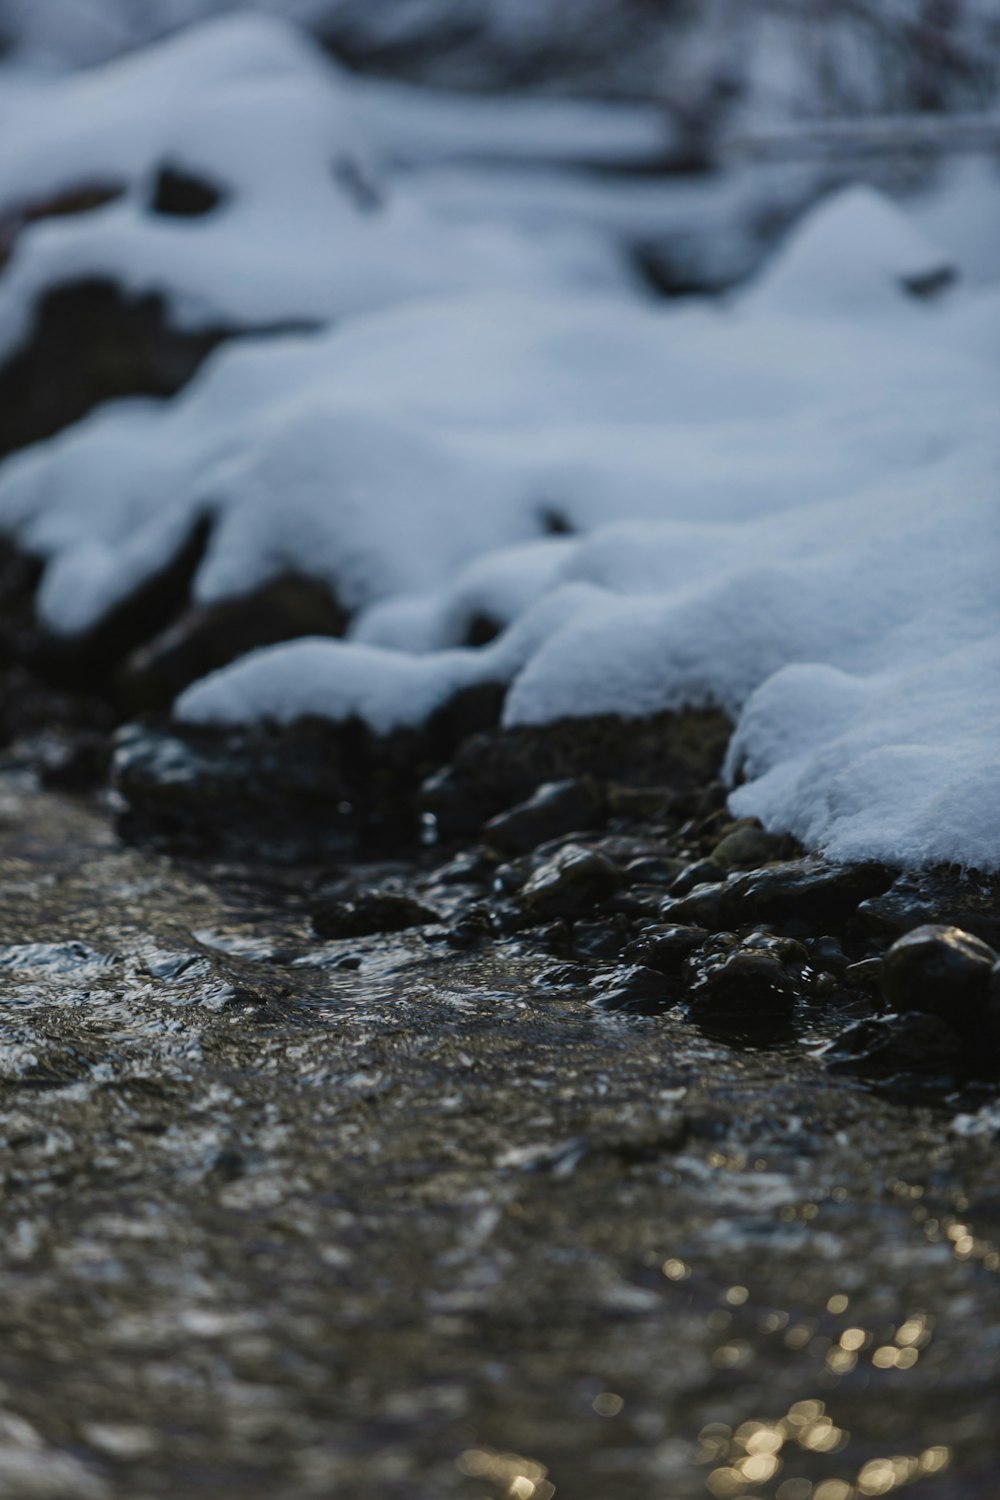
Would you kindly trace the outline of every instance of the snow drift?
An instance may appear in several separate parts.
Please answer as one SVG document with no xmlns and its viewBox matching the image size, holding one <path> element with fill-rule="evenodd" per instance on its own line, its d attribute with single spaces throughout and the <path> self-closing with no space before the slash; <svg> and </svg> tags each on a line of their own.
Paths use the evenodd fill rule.
<svg viewBox="0 0 1000 1500">
<path fill-rule="evenodd" d="M 505 722 L 524 725 L 607 711 L 635 717 L 689 704 L 719 704 L 734 718 L 731 805 L 838 857 L 1000 866 L 1000 593 L 995 582 L 1000 551 L 1000 289 L 980 244 L 964 282 L 960 232 L 943 251 L 885 198 L 859 187 L 828 198 L 796 228 L 763 276 L 728 303 L 651 304 L 635 296 L 628 278 L 574 239 L 484 246 L 412 204 L 372 215 L 357 198 L 368 148 L 352 136 L 364 114 L 331 99 L 325 73 L 311 86 L 311 54 L 264 47 L 255 22 L 234 53 L 198 41 L 213 87 L 203 104 L 183 105 L 177 90 L 199 76 L 183 38 L 150 84 L 121 86 L 117 125 L 94 103 L 91 136 L 75 145 L 36 130 L 31 168 L 6 164 L 0 196 L 10 201 L 43 177 L 53 193 L 86 163 L 127 179 L 126 197 L 93 216 L 32 228 L 0 281 L 0 334 L 8 339 L 56 262 L 81 266 L 93 247 L 125 277 L 149 278 L 171 248 L 170 292 L 186 307 L 278 316 L 339 317 L 334 328 L 220 349 L 178 398 L 119 402 L 0 467 L 0 529 L 46 562 L 38 607 L 48 628 L 67 637 L 90 630 L 180 547 L 200 518 L 212 519 L 211 543 L 193 584 L 198 602 L 224 601 L 294 570 L 325 582 L 352 614 L 349 640 L 306 640 L 261 651 L 187 690 L 176 712 L 197 723 L 359 716 L 380 732 L 419 722 L 461 688 L 483 681 L 507 683 Z M 172 158 L 232 191 L 245 167 L 249 174 L 235 201 L 193 227 L 151 222 L 137 201 L 168 136 Z M 128 87 L 148 96 L 152 136 L 128 135 Z M 248 105 L 208 121 L 226 68 Z M 249 169 L 239 119 L 259 118 L 260 159 Z M 343 193 L 329 178 L 334 143 L 355 163 Z M 498 633 L 485 647 L 466 645 L 473 621 L 486 619 Z M 302 157 L 301 176 L 286 181 L 287 154 Z"/>
</svg>

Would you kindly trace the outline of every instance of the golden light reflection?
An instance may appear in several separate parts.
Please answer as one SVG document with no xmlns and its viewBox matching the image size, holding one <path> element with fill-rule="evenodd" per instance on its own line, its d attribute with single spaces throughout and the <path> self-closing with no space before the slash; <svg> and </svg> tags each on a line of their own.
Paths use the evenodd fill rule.
<svg viewBox="0 0 1000 1500">
<path fill-rule="evenodd" d="M 618 1415 L 622 1410 L 625 1404 L 623 1399 L 620 1395 L 606 1390 L 595 1397 L 592 1403 L 592 1407 L 596 1414 L 605 1417 L 612 1417 Z"/>
<path fill-rule="evenodd" d="M 557 1488 L 548 1479 L 546 1466 L 515 1453 L 501 1452 L 488 1448 L 471 1448 L 463 1451 L 455 1461 L 456 1468 L 468 1477 L 492 1480 L 503 1487 L 504 1500 L 553 1500 Z"/>
<path fill-rule="evenodd" d="M 831 1296 L 826 1303 L 827 1310 L 834 1314 L 841 1314 L 846 1310 L 849 1304 L 849 1297 L 845 1294 L 839 1293 Z"/>
<path fill-rule="evenodd" d="M 672 1257 L 664 1261 L 661 1268 L 664 1276 L 673 1281 L 679 1281 L 687 1278 L 690 1274 L 689 1268 L 684 1261 L 678 1258 Z"/>
</svg>

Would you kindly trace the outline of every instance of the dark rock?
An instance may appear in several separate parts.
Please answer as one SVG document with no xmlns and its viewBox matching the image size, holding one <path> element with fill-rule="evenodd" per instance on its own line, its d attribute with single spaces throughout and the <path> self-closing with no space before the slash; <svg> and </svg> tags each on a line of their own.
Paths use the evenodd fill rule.
<svg viewBox="0 0 1000 1500">
<path fill-rule="evenodd" d="M 876 958 L 867 959 L 848 965 L 843 975 L 844 980 L 849 987 L 866 990 L 879 990 L 883 967 L 881 958 Z"/>
<path fill-rule="evenodd" d="M 348 617 L 323 584 L 303 576 L 289 574 L 275 580 L 245 596 L 211 605 L 192 607 L 164 631 L 134 650 L 117 674 L 115 697 L 120 709 L 129 715 L 167 708 L 186 686 L 255 649 L 302 636 L 340 636 Z"/>
<path fill-rule="evenodd" d="M 497 866 L 495 857 L 492 852 L 481 848 L 462 851 L 444 865 L 433 872 L 432 880 L 435 884 L 447 886 L 468 884 L 475 885 L 484 885 L 492 882 Z"/>
<path fill-rule="evenodd" d="M 709 935 L 706 928 L 680 925 L 648 926 L 625 948 L 624 957 L 633 962 L 653 968 L 662 974 L 674 976 L 680 973 L 684 963 L 691 953 L 705 942 Z"/>
<path fill-rule="evenodd" d="M 711 931 L 718 931 L 726 925 L 722 915 L 723 882 L 696 885 L 686 896 L 670 897 L 660 905 L 660 918 L 669 925 L 690 925 L 703 927 Z"/>
<path fill-rule="evenodd" d="M 312 717 L 287 725 L 262 724 L 239 730 L 212 726 L 133 724 L 119 732 L 113 762 L 114 784 L 126 806 L 118 824 L 124 837 L 191 851 L 266 859 L 269 863 L 310 862 L 417 844 L 422 830 L 418 788 L 430 765 L 441 764 L 472 726 L 497 715 L 504 689 L 488 683 L 459 694 L 420 727 L 379 737 L 357 719 L 335 722 Z"/>
<path fill-rule="evenodd" d="M 408 896 L 398 893 L 371 889 L 361 891 L 351 900 L 330 900 L 319 903 L 313 910 L 311 916 L 313 929 L 319 937 L 328 940 L 343 939 L 398 932 L 414 927 L 437 923 L 440 919 L 437 913 Z"/>
<path fill-rule="evenodd" d="M 881 1077 L 902 1074 L 935 1075 L 949 1079 L 960 1065 L 962 1048 L 958 1034 L 939 1016 L 926 1013 L 911 1013 L 862 1020 L 849 1028 L 821 1053 L 825 1062 L 834 1071 Z"/>
<path fill-rule="evenodd" d="M 890 887 L 865 899 L 857 909 L 856 923 L 859 929 L 879 939 L 891 941 L 902 934 L 930 923 L 941 923 L 957 927 L 1000 949 L 1000 879 L 994 876 L 958 875 L 950 871 L 932 870 L 900 875 Z"/>
<path fill-rule="evenodd" d="M 587 922 L 574 921 L 572 932 L 572 946 L 574 952 L 584 957 L 599 959 L 618 958 L 628 940 L 630 926 L 621 916 L 617 915 L 610 920 Z"/>
<path fill-rule="evenodd" d="M 31 339 L 0 369 L 0 453 L 6 453 L 54 434 L 105 401 L 130 394 L 169 396 L 185 385 L 208 354 L 228 335 L 228 330 L 183 331 L 170 327 L 164 301 L 156 295 L 132 296 L 105 280 L 87 280 L 55 288 L 42 297 L 36 309 Z"/>
<path fill-rule="evenodd" d="M 490 819 L 483 828 L 482 835 L 486 843 L 506 855 L 522 854 L 550 840 L 590 828 L 601 817 L 602 807 L 600 794 L 596 783 L 589 777 L 545 783 L 536 790 L 529 799 Z"/>
<path fill-rule="evenodd" d="M 689 787 L 711 777 L 724 754 L 731 728 L 729 720 L 718 710 L 692 710 L 635 720 L 609 715 L 563 720 L 550 725 L 517 727 L 477 735 L 462 746 L 448 767 L 428 780 L 424 788 L 425 807 L 436 817 L 445 835 L 478 832 L 485 820 L 527 798 L 543 783 L 590 776 L 599 781 L 615 780 L 618 784 L 678 788 Z"/>
<path fill-rule="evenodd" d="M 721 893 L 720 915 L 728 927 L 735 927 L 750 923 L 766 922 L 784 926 L 792 924 L 805 928 L 820 923 L 826 925 L 843 923 L 856 910 L 860 902 L 887 889 L 893 878 L 892 872 L 877 864 L 834 865 L 812 856 L 729 877 Z"/>
<path fill-rule="evenodd" d="M 494 933 L 494 923 L 489 909 L 482 905 L 476 905 L 467 909 L 449 928 L 445 940 L 448 945 L 456 949 L 467 949 L 477 946 L 491 937 Z"/>
<path fill-rule="evenodd" d="M 755 933 L 738 945 L 731 934 L 719 934 L 686 962 L 682 976 L 687 987 L 687 998 L 692 1014 L 742 1012 L 752 1009 L 786 1007 L 806 990 L 802 975 L 808 956 L 802 946 L 767 934 Z"/>
<path fill-rule="evenodd" d="M 785 836 L 768 833 L 756 822 L 748 820 L 734 825 L 719 841 L 712 850 L 710 857 L 715 865 L 727 868 L 757 868 L 769 861 L 778 859 L 785 855 L 789 841 Z"/>
<path fill-rule="evenodd" d="M 695 887 L 710 884 L 717 884 L 725 879 L 726 869 L 712 859 L 701 859 L 685 865 L 670 885 L 669 894 L 673 897 L 682 897 L 691 892 Z"/>
<path fill-rule="evenodd" d="M 677 859 L 665 856 L 643 855 L 628 862 L 624 868 L 624 876 L 629 883 L 665 887 L 670 886 L 679 872 Z"/>
<path fill-rule="evenodd" d="M 821 968 L 835 975 L 843 975 L 850 962 L 839 939 L 828 934 L 807 941 L 813 961 L 817 968 Z"/>
<path fill-rule="evenodd" d="M 594 972 L 585 965 L 571 962 L 558 964 L 537 974 L 534 983 L 538 986 L 544 988 L 571 989 L 585 989 L 589 987 Z"/>
<path fill-rule="evenodd" d="M 177 165 L 165 164 L 160 169 L 155 179 L 149 205 L 152 213 L 163 216 L 176 217 L 201 217 L 211 213 L 223 203 L 225 196 L 223 190 L 203 177 Z"/>
<path fill-rule="evenodd" d="M 982 1021 L 989 998 L 993 967 L 999 961 L 996 952 L 978 938 L 953 926 L 937 924 L 917 928 L 897 940 L 886 953 L 881 967 L 881 986 L 884 997 L 893 1010 L 901 1012 L 917 1011 L 938 1014 L 959 1030 Z"/>
<path fill-rule="evenodd" d="M 604 855 L 579 845 L 569 844 L 540 866 L 521 889 L 518 899 L 525 911 L 540 918 L 563 916 L 571 917 L 588 910 L 615 892 L 620 884 L 621 873 L 617 866 Z"/>
<path fill-rule="evenodd" d="M 596 1009 L 608 1012 L 648 1015 L 661 1013 L 675 1004 L 679 997 L 677 986 L 673 985 L 659 972 L 639 965 L 614 970 L 595 984 L 595 994 L 590 1003 Z"/>
</svg>

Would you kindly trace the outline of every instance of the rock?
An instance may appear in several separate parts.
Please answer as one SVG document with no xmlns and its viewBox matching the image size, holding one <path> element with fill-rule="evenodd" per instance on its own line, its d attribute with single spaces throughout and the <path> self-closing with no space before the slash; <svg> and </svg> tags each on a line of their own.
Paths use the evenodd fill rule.
<svg viewBox="0 0 1000 1500">
<path fill-rule="evenodd" d="M 661 1013 L 676 1003 L 679 996 L 678 988 L 656 970 L 638 964 L 617 970 L 604 977 L 595 988 L 596 992 L 591 1004 L 597 1010 L 648 1015 Z"/>
<path fill-rule="evenodd" d="M 726 869 L 712 859 L 700 859 L 683 867 L 669 888 L 669 894 L 674 897 L 681 897 L 686 895 L 699 885 L 719 883 L 725 879 Z"/>
<path fill-rule="evenodd" d="M 629 960 L 652 968 L 665 975 L 675 976 L 680 973 L 684 963 L 691 953 L 705 942 L 709 936 L 707 929 L 701 927 L 676 925 L 651 926 L 644 929 L 624 950 L 624 957 Z"/>
<path fill-rule="evenodd" d="M 621 873 L 618 867 L 603 854 L 576 844 L 568 844 L 538 868 L 519 893 L 520 904 L 527 913 L 538 918 L 569 917 L 586 912 L 616 891 L 621 881 Z"/>
<path fill-rule="evenodd" d="M 852 988 L 867 990 L 879 990 L 882 972 L 882 958 L 875 957 L 867 959 L 848 965 L 843 976 L 847 985 Z"/>
<path fill-rule="evenodd" d="M 680 861 L 668 856 L 643 855 L 629 861 L 623 869 L 627 882 L 634 884 L 669 887 L 677 877 L 680 867 Z"/>
<path fill-rule="evenodd" d="M 589 777 L 544 783 L 527 800 L 495 816 L 485 824 L 481 835 L 487 844 L 508 856 L 525 853 L 550 840 L 590 828 L 601 817 L 602 801 L 597 784 Z"/>
<path fill-rule="evenodd" d="M 906 1014 L 866 1019 L 848 1028 L 820 1054 L 832 1071 L 887 1076 L 901 1073 L 940 1077 L 944 1081 L 949 1080 L 960 1065 L 962 1048 L 958 1035 L 940 1016 L 915 1012 Z"/>
<path fill-rule="evenodd" d="M 753 820 L 736 825 L 717 843 L 711 853 L 710 858 L 715 865 L 727 868 L 756 868 L 771 860 L 777 859 L 786 849 L 788 841 L 785 836 L 770 834 Z"/>
<path fill-rule="evenodd" d="M 685 965 L 682 976 L 687 987 L 687 1000 L 692 1014 L 742 1012 L 752 1009 L 786 1007 L 806 989 L 800 974 L 804 964 L 798 953 L 784 949 L 780 940 L 769 939 L 769 935 L 757 933 L 738 946 L 731 934 L 718 935 L 705 949 L 690 958 Z"/>
<path fill-rule="evenodd" d="M 767 922 L 783 926 L 793 924 L 805 927 L 820 923 L 826 926 L 843 923 L 857 908 L 860 902 L 887 889 L 894 877 L 890 871 L 877 864 L 832 865 L 819 858 L 810 856 L 730 877 L 721 891 L 720 916 L 728 927 L 737 927 L 749 923 Z"/>
<path fill-rule="evenodd" d="M 341 636 L 348 617 L 323 584 L 300 575 L 287 574 L 242 597 L 185 610 L 178 621 L 131 653 L 117 674 L 115 697 L 120 710 L 130 715 L 167 708 L 186 686 L 255 649 L 302 636 Z"/>
<path fill-rule="evenodd" d="M 631 720 L 608 714 L 541 725 L 490 730 L 466 740 L 447 767 L 428 779 L 424 786 L 424 804 L 446 835 L 476 833 L 487 819 L 528 798 L 543 783 L 591 776 L 601 783 L 613 779 L 623 786 L 685 788 L 702 783 L 721 763 L 731 730 L 730 720 L 718 710 L 690 710 Z"/>
<path fill-rule="evenodd" d="M 629 925 L 621 916 L 617 915 L 607 921 L 573 922 L 572 943 L 574 952 L 584 957 L 598 959 L 618 958 L 629 938 Z"/>
<path fill-rule="evenodd" d="M 494 925 L 490 911 L 486 906 L 477 904 L 467 909 L 449 928 L 445 938 L 446 944 L 456 949 L 467 949 L 477 946 L 494 935 Z"/>
<path fill-rule="evenodd" d="M 953 926 L 935 923 L 917 928 L 897 940 L 886 953 L 881 968 L 881 989 L 887 1003 L 896 1012 L 920 1011 L 937 1014 L 961 1031 L 984 1020 L 990 993 L 993 967 L 999 961 L 996 952 L 978 938 Z"/>
<path fill-rule="evenodd" d="M 583 964 L 567 962 L 554 965 L 538 974 L 534 981 L 535 985 L 542 988 L 549 988 L 583 990 L 589 987 L 594 972 Z"/>
<path fill-rule="evenodd" d="M 439 914 L 408 896 L 398 893 L 370 889 L 359 891 L 352 900 L 329 899 L 316 905 L 311 915 L 313 929 L 321 939 L 335 940 L 398 932 L 411 928 L 439 922 Z"/>
<path fill-rule="evenodd" d="M 724 925 L 721 914 L 724 884 L 720 882 L 699 884 L 687 894 L 678 898 L 670 897 L 660 905 L 660 917 L 667 924 L 694 925 L 718 932 Z"/>
<path fill-rule="evenodd" d="M 850 962 L 839 940 L 835 936 L 823 935 L 806 943 L 809 947 L 814 965 L 834 975 L 843 975 Z"/>
<path fill-rule="evenodd" d="M 857 910 L 856 925 L 867 934 L 889 941 L 927 923 L 943 923 L 957 927 L 1000 949 L 1000 878 L 993 876 L 959 876 L 950 871 L 931 870 L 900 875 L 889 888 L 862 901 Z"/>
</svg>

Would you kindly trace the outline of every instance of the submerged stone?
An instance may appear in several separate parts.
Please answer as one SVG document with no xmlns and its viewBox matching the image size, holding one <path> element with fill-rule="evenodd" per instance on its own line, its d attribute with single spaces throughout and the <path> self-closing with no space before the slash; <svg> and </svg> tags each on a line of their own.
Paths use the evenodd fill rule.
<svg viewBox="0 0 1000 1500">
<path fill-rule="evenodd" d="M 312 927 L 319 937 L 326 939 L 342 939 L 397 932 L 411 928 L 439 922 L 440 918 L 436 912 L 409 896 L 399 893 L 371 889 L 360 891 L 350 900 L 331 899 L 317 904 L 312 913 Z"/>
</svg>

